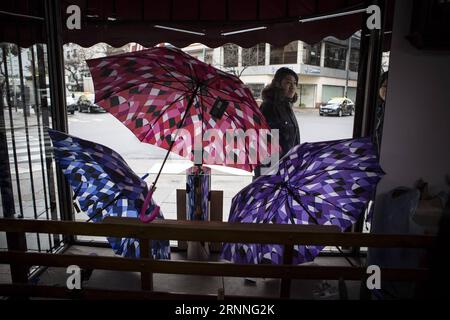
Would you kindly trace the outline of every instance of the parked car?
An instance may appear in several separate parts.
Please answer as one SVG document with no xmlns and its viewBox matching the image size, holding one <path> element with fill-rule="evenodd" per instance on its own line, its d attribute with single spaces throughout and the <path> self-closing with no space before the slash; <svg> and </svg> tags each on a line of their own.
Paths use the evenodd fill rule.
<svg viewBox="0 0 450 320">
<path fill-rule="evenodd" d="M 78 99 L 78 100 L 77 104 L 79 112 L 85 112 L 85 111 L 89 113 L 98 112 L 106 112 L 105 110 L 96 104 L 91 101 L 87 96 L 83 95 Z"/>
<path fill-rule="evenodd" d="M 77 102 L 73 93 L 66 92 L 66 100 L 67 112 L 73 115 L 78 108 Z"/>
<path fill-rule="evenodd" d="M 352 100 L 349 99 L 344 97 L 337 97 L 332 99 L 327 102 L 327 103 L 320 106 L 319 111 L 320 116 L 327 115 L 336 115 L 340 117 L 344 115 L 348 115 L 352 116 L 354 111 L 355 106 Z"/>
<path fill-rule="evenodd" d="M 67 112 L 73 115 L 74 114 L 77 109 L 78 111 L 78 105 L 76 104 L 69 104 L 71 105 L 67 105 Z"/>
</svg>

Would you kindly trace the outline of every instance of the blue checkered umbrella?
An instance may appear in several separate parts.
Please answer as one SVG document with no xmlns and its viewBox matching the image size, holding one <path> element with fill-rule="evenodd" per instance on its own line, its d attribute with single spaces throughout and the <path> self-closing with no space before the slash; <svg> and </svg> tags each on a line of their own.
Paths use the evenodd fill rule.
<svg viewBox="0 0 450 320">
<path fill-rule="evenodd" d="M 137 218 L 148 191 L 146 183 L 136 175 L 121 156 L 113 150 L 100 144 L 78 138 L 49 128 L 49 134 L 53 142 L 55 158 L 74 191 L 74 198 L 77 198 L 80 208 L 95 222 L 102 221 L 105 216 L 131 217 Z M 115 253 L 128 257 L 139 257 L 139 245 L 137 239 L 129 238 L 107 238 Z M 170 255 L 169 245 L 168 241 L 152 241 L 152 254 L 157 259 L 168 259 Z M 152 199 L 146 213 L 152 213 L 157 206 Z M 157 218 L 164 219 L 160 211 Z"/>
</svg>

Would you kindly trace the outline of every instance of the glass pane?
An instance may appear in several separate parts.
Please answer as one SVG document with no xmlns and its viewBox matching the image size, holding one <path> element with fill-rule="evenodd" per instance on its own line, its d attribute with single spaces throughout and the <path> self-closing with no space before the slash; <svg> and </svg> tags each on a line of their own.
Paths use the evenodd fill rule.
<svg viewBox="0 0 450 320">
<path fill-rule="evenodd" d="M 265 65 L 265 57 L 266 45 L 263 43 L 259 44 L 258 45 L 258 65 Z"/>
<path fill-rule="evenodd" d="M 299 76 L 299 84 L 297 91 L 299 98 L 294 105 L 294 113 L 298 121 L 301 133 L 301 142 L 310 142 L 352 137 L 354 118 L 349 115 L 342 118 L 331 118 L 320 117 L 318 107 L 321 102 L 336 96 L 343 96 L 346 79 L 345 72 L 324 73 L 320 67 L 321 53 L 321 43 L 310 45 L 302 43 L 304 63 L 311 67 L 302 75 L 304 69 L 297 59 L 299 42 L 295 41 L 283 47 L 271 47 L 270 59 L 266 60 L 265 50 L 269 45 L 261 43 L 250 48 L 240 48 L 233 43 L 217 48 L 209 48 L 198 43 L 183 48 L 184 52 L 203 59 L 212 66 L 237 75 L 246 84 L 259 104 L 261 103 L 261 90 L 272 82 L 275 71 L 283 64 L 295 64 L 295 66 L 289 65 Z M 109 113 L 77 111 L 72 115 L 68 115 L 69 133 L 81 138 L 97 142 L 112 148 L 121 154 L 133 170 L 140 176 L 150 173 L 146 180 L 149 185 L 155 176 L 165 156 L 165 151 L 153 145 L 140 142 L 132 133 Z M 176 189 L 184 189 L 186 179 L 184 170 L 191 165 L 189 161 L 171 153 L 159 181 L 159 185 L 154 195 L 155 201 L 160 205 L 165 218 L 177 219 Z M 224 221 L 228 216 L 232 199 L 241 188 L 251 182 L 251 175 L 233 172 L 224 166 L 213 173 L 214 189 L 224 191 Z M 83 86 L 80 91 L 74 91 L 75 85 L 70 89 L 77 99 L 82 95 L 94 97 L 92 79 L 89 74 L 80 73 L 77 77 Z M 73 47 L 66 50 L 74 50 L 79 53 L 70 55 L 74 57 L 98 55 L 98 57 L 107 55 L 100 43 L 90 48 Z M 356 85 L 356 75 L 350 72 L 348 95 L 352 99 Z M 89 218 L 83 212 L 74 214 L 77 221 L 85 221 Z M 105 238 L 83 237 L 77 239 L 97 241 Z M 256 68 L 246 68 L 246 66 L 264 66 Z M 69 85 L 74 85 L 73 79 Z M 239 189 L 235 186 L 239 182 Z"/>
<path fill-rule="evenodd" d="M 271 46 L 270 60 L 270 64 L 293 64 L 297 63 L 297 61 L 298 41 L 294 41 L 283 47 L 277 47 Z"/>
<path fill-rule="evenodd" d="M 213 64 L 213 49 L 206 49 L 205 51 L 205 55 L 204 62 L 208 64 Z"/>
<path fill-rule="evenodd" d="M 358 71 L 359 57 L 359 48 L 353 48 L 353 46 L 350 52 L 350 56 L 349 69 L 352 71 L 356 72 Z"/>
<path fill-rule="evenodd" d="M 250 48 L 243 48 L 242 51 L 242 66 L 249 66 L 264 65 L 265 63 L 265 44 L 259 44 L 255 46 Z"/>
<path fill-rule="evenodd" d="M 284 63 L 287 64 L 293 64 L 297 63 L 297 59 L 298 43 L 297 41 L 293 42 L 292 42 L 286 46 L 285 45 L 284 54 Z"/>
<path fill-rule="evenodd" d="M 301 84 L 300 87 L 299 102 L 299 106 L 305 108 L 315 108 L 315 103 L 316 85 Z"/>
<path fill-rule="evenodd" d="M 223 46 L 224 56 L 224 67 L 237 67 L 238 65 L 238 50 L 238 46 L 234 44 L 227 44 Z"/>
<path fill-rule="evenodd" d="M 308 43 L 303 43 L 303 62 L 304 64 L 320 66 L 321 48 L 321 42 L 318 43 L 313 45 L 306 44 Z"/>
<path fill-rule="evenodd" d="M 283 58 L 284 47 L 275 47 L 271 46 L 270 57 L 270 64 L 283 64 L 284 59 Z"/>
<path fill-rule="evenodd" d="M 325 42 L 325 67 L 333 68 L 338 69 L 345 69 L 345 64 L 347 47 L 327 42 L 326 44 Z"/>
<path fill-rule="evenodd" d="M 344 87 L 340 86 L 338 86 L 324 85 L 322 89 L 322 101 L 323 103 L 327 102 L 333 98 L 336 97 L 342 97 L 344 94 Z"/>
<path fill-rule="evenodd" d="M 347 93 L 347 97 L 350 99 L 355 103 L 356 99 L 356 87 L 349 87 Z"/>
</svg>

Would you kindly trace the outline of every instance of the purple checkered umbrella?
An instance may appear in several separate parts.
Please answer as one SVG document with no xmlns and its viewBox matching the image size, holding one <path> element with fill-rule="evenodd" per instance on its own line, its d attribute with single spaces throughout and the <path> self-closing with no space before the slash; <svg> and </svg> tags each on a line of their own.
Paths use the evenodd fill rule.
<svg viewBox="0 0 450 320">
<path fill-rule="evenodd" d="M 375 147 L 369 138 L 359 138 L 297 145 L 283 157 L 268 175 L 263 175 L 239 192 L 233 199 L 228 222 L 257 223 L 304 224 L 336 225 L 342 230 L 348 229 L 363 213 L 376 185 L 384 173 L 378 163 Z M 282 264 L 283 245 L 226 243 L 223 247 L 222 258 L 237 263 L 265 263 Z M 324 247 L 297 244 L 294 248 L 293 264 L 299 264 L 313 260 Z"/>
</svg>

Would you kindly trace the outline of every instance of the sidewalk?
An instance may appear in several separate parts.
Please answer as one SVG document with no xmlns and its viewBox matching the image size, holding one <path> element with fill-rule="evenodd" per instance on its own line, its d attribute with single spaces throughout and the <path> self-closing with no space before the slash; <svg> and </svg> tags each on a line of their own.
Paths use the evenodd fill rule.
<svg viewBox="0 0 450 320">
<path fill-rule="evenodd" d="M 33 108 L 30 108 L 30 113 L 26 118 L 26 120 L 25 119 L 23 109 L 18 109 L 16 112 L 15 108 L 12 108 L 11 113 L 12 114 L 13 128 L 15 130 L 24 130 L 25 128 L 25 120 L 28 124 L 28 128 L 37 126 L 37 118 Z M 4 106 L 4 110 L 3 110 L 5 118 L 5 123 L 7 132 L 10 132 L 11 128 L 10 121 L 9 108 Z M 42 121 L 41 124 L 42 126 Z"/>
</svg>

